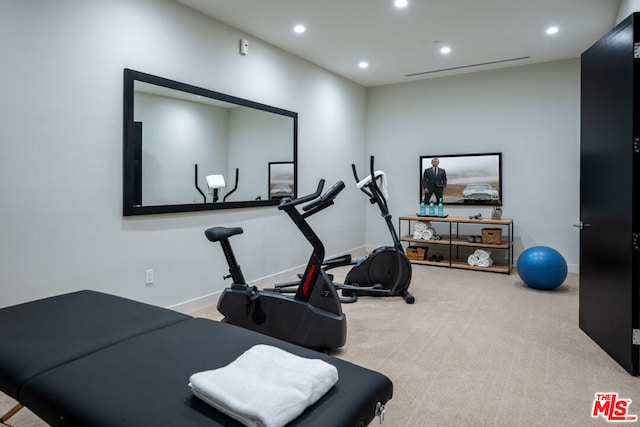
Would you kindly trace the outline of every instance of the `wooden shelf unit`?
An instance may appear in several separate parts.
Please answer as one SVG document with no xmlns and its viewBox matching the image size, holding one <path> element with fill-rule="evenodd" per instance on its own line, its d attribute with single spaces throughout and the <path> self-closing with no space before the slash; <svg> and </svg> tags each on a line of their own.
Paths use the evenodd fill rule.
<svg viewBox="0 0 640 427">
<path fill-rule="evenodd" d="M 448 252 L 448 257 L 439 262 L 426 260 L 411 260 L 412 263 L 417 264 L 491 272 L 510 274 L 513 267 L 513 219 L 505 218 L 499 220 L 489 219 L 471 219 L 467 217 L 423 217 L 416 215 L 399 216 L 399 232 L 401 241 L 408 242 L 408 246 L 426 246 L 441 250 L 444 249 L 445 256 Z M 470 224 L 480 225 L 486 228 L 502 228 L 502 243 L 496 244 L 470 243 L 467 238 L 472 235 L 477 237 L 478 233 L 460 234 L 461 229 Z M 493 255 L 494 251 L 506 251 L 506 259 L 492 257 L 494 263 L 489 267 L 470 266 L 467 261 L 467 256 L 460 256 L 460 248 L 468 249 L 481 248 L 490 248 Z M 416 222 L 449 223 L 449 235 L 441 235 L 441 240 L 433 240 L 417 239 L 413 237 L 413 229 L 412 224 Z M 403 228 L 408 228 L 409 234 L 402 234 Z M 454 233 L 452 227 L 456 225 Z"/>
</svg>

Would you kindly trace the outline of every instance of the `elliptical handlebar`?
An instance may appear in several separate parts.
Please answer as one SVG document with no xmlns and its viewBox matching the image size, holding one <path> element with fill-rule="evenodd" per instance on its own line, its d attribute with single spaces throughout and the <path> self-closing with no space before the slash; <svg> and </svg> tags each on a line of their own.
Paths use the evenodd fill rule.
<svg viewBox="0 0 640 427">
<path fill-rule="evenodd" d="M 352 169 L 353 173 L 356 183 L 358 183 L 361 181 L 358 176 L 355 164 L 352 164 Z M 360 190 L 362 191 L 371 199 L 373 198 L 373 194 L 364 187 L 361 187 Z M 373 203 L 373 200 L 370 201 Z"/>
<path fill-rule="evenodd" d="M 235 185 L 233 189 L 225 195 L 224 199 L 223 197 L 223 202 L 226 202 L 226 200 L 230 195 L 236 191 L 238 187 L 239 177 L 239 168 L 236 168 L 235 173 Z"/>
<path fill-rule="evenodd" d="M 371 204 L 377 204 L 381 211 L 381 215 L 384 216 L 388 215 L 388 209 L 386 201 L 382 191 L 378 185 L 377 180 L 381 175 L 376 176 L 374 168 L 374 156 L 370 156 L 370 180 L 367 180 L 366 184 L 361 186 L 361 181 L 357 173 L 355 164 L 352 164 L 352 169 L 355 180 L 360 190 L 367 195 Z"/>
<path fill-rule="evenodd" d="M 378 185 L 377 181 L 377 177 L 375 176 L 374 163 L 374 156 L 370 156 L 370 170 L 371 182 L 369 185 L 371 188 L 371 192 L 375 200 L 372 200 L 372 203 L 377 203 L 381 211 L 381 215 L 385 217 L 389 215 L 388 206 L 386 200 L 382 191 Z"/>
<path fill-rule="evenodd" d="M 374 167 L 374 156 L 370 156 L 370 174 L 371 179 L 364 185 L 360 188 L 369 198 L 370 203 L 377 205 L 381 212 L 381 216 L 385 219 L 393 240 L 395 247 L 400 248 L 402 247 L 396 231 L 391 221 L 391 215 L 389 214 L 388 205 L 384 196 L 384 195 L 377 182 L 378 177 L 376 177 Z M 352 164 L 353 173 L 357 183 L 361 182 L 356 171 L 356 166 Z"/>
<path fill-rule="evenodd" d="M 352 169 L 354 177 L 356 182 L 360 182 L 360 180 L 358 176 L 355 164 L 352 163 Z"/>
</svg>

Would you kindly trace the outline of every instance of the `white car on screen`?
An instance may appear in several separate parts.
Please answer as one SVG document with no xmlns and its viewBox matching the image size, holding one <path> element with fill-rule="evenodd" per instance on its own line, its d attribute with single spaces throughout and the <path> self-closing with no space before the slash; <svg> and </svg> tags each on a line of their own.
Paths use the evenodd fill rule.
<svg viewBox="0 0 640 427">
<path fill-rule="evenodd" d="M 477 183 L 479 184 L 470 184 L 466 186 L 462 193 L 464 202 L 477 201 L 488 201 L 495 200 L 499 199 L 499 192 L 496 190 L 489 184 Z"/>
</svg>

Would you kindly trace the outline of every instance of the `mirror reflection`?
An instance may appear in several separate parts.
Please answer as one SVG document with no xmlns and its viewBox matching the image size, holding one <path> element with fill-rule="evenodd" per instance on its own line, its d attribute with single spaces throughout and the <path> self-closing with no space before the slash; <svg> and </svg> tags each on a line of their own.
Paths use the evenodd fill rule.
<svg viewBox="0 0 640 427">
<path fill-rule="evenodd" d="M 124 215 L 177 212 L 270 205 L 277 204 L 279 197 L 274 197 L 274 186 L 288 185 L 290 195 L 295 197 L 297 113 L 284 110 L 131 70 L 125 70 L 124 187 Z M 280 175 L 273 175 L 276 169 Z"/>
</svg>

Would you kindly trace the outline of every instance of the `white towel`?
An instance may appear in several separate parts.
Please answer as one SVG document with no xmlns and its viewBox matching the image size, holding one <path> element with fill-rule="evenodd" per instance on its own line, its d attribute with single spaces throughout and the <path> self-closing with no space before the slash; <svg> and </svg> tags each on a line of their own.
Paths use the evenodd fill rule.
<svg viewBox="0 0 640 427">
<path fill-rule="evenodd" d="M 473 253 L 480 259 L 486 259 L 490 258 L 491 254 L 491 249 L 489 248 L 485 248 L 487 249 L 478 249 Z"/>
<path fill-rule="evenodd" d="M 431 227 L 431 223 L 429 222 L 423 222 L 419 221 L 414 224 L 414 230 L 417 231 L 423 231 L 426 229 Z"/>
<path fill-rule="evenodd" d="M 207 185 L 211 193 L 213 189 L 218 189 L 226 187 L 225 181 L 223 175 L 207 175 L 206 178 Z"/>
<path fill-rule="evenodd" d="M 425 240 L 431 240 L 434 234 L 432 229 L 426 229 L 421 232 L 421 238 Z"/>
<path fill-rule="evenodd" d="M 374 172 L 375 178 L 381 177 L 381 182 L 379 187 L 385 199 L 389 198 L 387 187 L 387 180 L 385 172 L 380 170 Z M 360 189 L 364 186 L 369 184 L 372 179 L 370 174 L 368 176 L 357 183 L 357 188 Z"/>
<path fill-rule="evenodd" d="M 191 376 L 189 385 L 194 395 L 247 426 L 272 427 L 283 426 L 299 416 L 309 406 L 317 401 L 332 388 L 338 380 L 338 373 L 336 367 L 319 359 L 308 359 L 297 356 L 275 347 L 260 344 L 252 347 L 227 366 L 217 369 L 195 373 Z"/>
<path fill-rule="evenodd" d="M 477 263 L 476 266 L 479 267 L 489 267 L 493 264 L 493 260 L 490 258 L 480 258 Z"/>
<path fill-rule="evenodd" d="M 413 238 L 417 239 L 421 239 L 422 237 L 422 235 L 423 231 L 416 230 L 413 234 Z"/>
<path fill-rule="evenodd" d="M 469 254 L 467 261 L 470 266 L 476 266 L 478 263 L 479 259 L 477 255 L 473 254 L 471 254 L 470 256 Z"/>
</svg>

